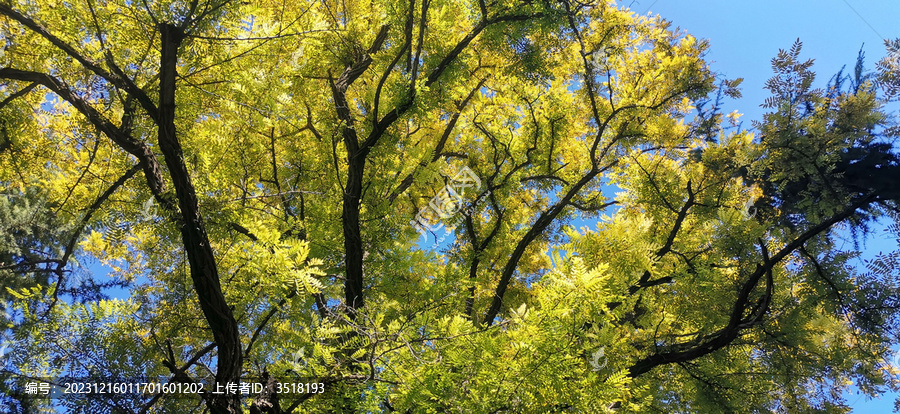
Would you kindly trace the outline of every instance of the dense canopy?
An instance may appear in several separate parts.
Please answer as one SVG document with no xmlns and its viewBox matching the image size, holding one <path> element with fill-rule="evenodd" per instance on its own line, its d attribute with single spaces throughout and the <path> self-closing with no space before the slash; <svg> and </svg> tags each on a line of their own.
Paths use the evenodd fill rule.
<svg viewBox="0 0 900 414">
<path fill-rule="evenodd" d="M 852 385 L 871 395 L 898 387 L 890 347 L 898 342 L 898 251 L 884 252 L 865 269 L 852 266 L 874 228 L 899 236 L 900 162 L 894 140 L 898 131 L 885 105 L 900 94 L 900 40 L 886 41 L 888 55 L 869 73 L 861 56 L 854 72 L 837 74 L 821 90 L 799 41 L 773 59 L 764 117 L 747 126 L 723 102 L 740 94 L 740 80 L 713 73 L 703 57 L 709 45 L 658 17 L 637 15 L 616 2 L 563 0 L 253 1 L 205 0 L 0 0 L 0 274 L 7 306 L 0 355 L 0 408 L 10 411 L 270 413 L 305 412 L 847 412 L 841 391 Z M 202 385 L 205 391 L 180 395 L 158 389 L 44 397 L 25 392 L 26 381 L 73 381 Z M 262 383 L 245 393 L 212 394 L 218 385 Z"/>
</svg>

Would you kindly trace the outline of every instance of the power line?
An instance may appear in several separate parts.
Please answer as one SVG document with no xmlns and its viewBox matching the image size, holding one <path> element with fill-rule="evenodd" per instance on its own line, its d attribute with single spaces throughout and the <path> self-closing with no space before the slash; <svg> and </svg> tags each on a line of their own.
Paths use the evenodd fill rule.
<svg viewBox="0 0 900 414">
<path fill-rule="evenodd" d="M 640 3 L 636 0 L 632 0 L 630 4 L 627 7 L 627 9 L 631 10 L 632 5 L 636 4 L 634 3 Z M 651 10 L 649 9 L 659 1 L 657 0 L 656 0 L 645 10 L 644 14 L 645 14 L 649 11 Z"/>
<path fill-rule="evenodd" d="M 867 25 L 880 39 L 887 39 L 879 33 L 857 10 L 846 0 L 841 0 Z"/>
<path fill-rule="evenodd" d="M 650 11 L 650 10 L 653 6 L 654 5 L 659 1 L 657 0 L 655 0 L 649 7 L 648 5 L 647 11 L 646 9 L 644 13 L 646 13 Z"/>
</svg>

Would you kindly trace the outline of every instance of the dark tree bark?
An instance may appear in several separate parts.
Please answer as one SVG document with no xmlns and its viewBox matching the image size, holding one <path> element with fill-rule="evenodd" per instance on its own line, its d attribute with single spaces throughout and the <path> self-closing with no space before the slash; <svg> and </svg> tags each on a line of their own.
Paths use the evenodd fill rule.
<svg viewBox="0 0 900 414">
<path fill-rule="evenodd" d="M 744 331 L 762 323 L 768 312 L 773 289 L 772 269 L 800 248 L 811 239 L 827 232 L 832 226 L 849 218 L 862 209 L 866 209 L 872 204 L 883 201 L 875 192 L 858 199 L 845 209 L 807 230 L 770 257 L 764 242 L 760 241 L 763 260 L 742 286 L 734 303 L 728 324 L 724 327 L 710 334 L 686 343 L 674 344 L 660 349 L 655 353 L 633 363 L 628 369 L 630 377 L 634 378 L 646 373 L 658 366 L 691 361 L 726 347 L 733 343 Z M 751 300 L 751 294 L 758 289 L 763 277 L 767 278 L 765 291 L 760 299 L 756 301 Z"/>
<path fill-rule="evenodd" d="M 212 332 L 217 349 L 217 363 L 216 384 L 239 383 L 242 367 L 242 357 L 238 327 L 232 311 L 225 299 L 220 283 L 216 262 L 199 208 L 197 196 L 184 161 L 182 149 L 176 134 L 175 118 L 176 67 L 178 49 L 186 34 L 179 27 L 162 23 L 159 27 L 161 34 L 161 50 L 158 135 L 159 145 L 175 189 L 182 220 L 180 231 L 190 266 L 192 282 L 202 310 Z M 211 413 L 241 413 L 240 399 L 235 395 L 214 395 L 207 400 Z"/>
</svg>

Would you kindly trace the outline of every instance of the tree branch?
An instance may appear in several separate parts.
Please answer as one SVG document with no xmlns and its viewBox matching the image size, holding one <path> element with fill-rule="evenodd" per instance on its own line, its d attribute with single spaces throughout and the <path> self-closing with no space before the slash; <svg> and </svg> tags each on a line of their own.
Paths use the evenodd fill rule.
<svg viewBox="0 0 900 414">
<path fill-rule="evenodd" d="M 702 338 L 699 342 L 678 344 L 667 346 L 664 351 L 638 360 L 629 367 L 629 376 L 633 378 L 643 374 L 660 365 L 690 361 L 726 347 L 739 337 L 741 331 L 759 324 L 767 312 L 773 289 L 773 268 L 788 256 L 799 249 L 809 240 L 823 233 L 836 224 L 852 216 L 858 210 L 878 201 L 877 197 L 874 193 L 859 199 L 845 209 L 807 230 L 770 257 L 764 243 L 760 241 L 763 264 L 757 264 L 756 269 L 750 276 L 739 292 L 727 325 L 715 333 Z M 762 299 L 752 308 L 749 316 L 744 316 L 748 308 L 750 295 L 764 275 L 767 279 L 766 292 Z"/>
<path fill-rule="evenodd" d="M 161 167 L 155 155 L 149 146 L 142 142 L 135 139 L 116 126 L 86 101 L 75 93 L 62 81 L 50 75 L 37 72 L 20 70 L 9 68 L 0 68 L 0 78 L 24 81 L 39 84 L 49 89 L 76 109 L 93 125 L 102 132 L 121 148 L 139 159 L 150 189 L 159 203 L 169 212 L 176 212 L 176 208 L 173 203 L 163 196 L 165 185 Z"/>
<path fill-rule="evenodd" d="M 129 179 L 133 177 L 140 169 L 140 165 L 135 165 L 124 173 L 91 204 L 75 229 L 64 249 L 63 256 L 56 262 L 56 267 L 54 271 L 58 278 L 54 288 L 53 299 L 44 315 L 48 315 L 58 301 L 58 296 L 61 286 L 64 282 L 63 271 L 69 260 L 84 229 L 93 216 L 100 208 L 105 201 Z"/>
<path fill-rule="evenodd" d="M 43 26 L 13 9 L 8 5 L 4 3 L 0 3 L 0 14 L 4 15 L 12 19 L 17 21 L 39 35 L 43 37 L 59 49 L 80 63 L 86 68 L 115 86 L 125 91 L 136 98 L 155 122 L 157 119 L 157 110 L 154 104 L 147 94 L 142 90 L 129 78 L 121 73 L 111 73 L 107 71 L 94 62 L 84 56 L 73 47 L 51 33 Z M 110 62 L 111 58 L 106 61 Z"/>
<path fill-rule="evenodd" d="M 216 382 L 221 384 L 239 382 L 242 366 L 242 356 L 238 326 L 231 308 L 227 303 L 222 290 L 214 253 L 206 231 L 204 221 L 200 213 L 198 199 L 183 158 L 183 152 L 176 134 L 175 119 L 175 101 L 178 49 L 185 35 L 181 28 L 168 24 L 160 24 L 161 44 L 158 141 L 174 185 L 183 223 L 180 229 L 190 268 L 191 279 L 203 313 L 212 332 L 217 349 L 217 363 Z M 240 400 L 235 395 L 210 399 L 209 408 L 214 413 L 231 413 L 240 411 Z"/>
</svg>

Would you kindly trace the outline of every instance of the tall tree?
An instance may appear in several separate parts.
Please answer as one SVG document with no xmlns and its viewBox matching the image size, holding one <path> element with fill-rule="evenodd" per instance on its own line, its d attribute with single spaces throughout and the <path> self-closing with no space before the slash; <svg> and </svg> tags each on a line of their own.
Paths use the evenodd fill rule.
<svg viewBox="0 0 900 414">
<path fill-rule="evenodd" d="M 811 63 L 799 61 L 800 44 L 776 57 L 768 113 L 752 133 L 727 124 L 737 115 L 721 116 L 721 100 L 706 110 L 717 81 L 702 58 L 708 45 L 656 18 L 638 16 L 610 2 L 487 1 L 254 2 L 85 0 L 53 3 L 0 1 L 3 87 L 0 182 L 14 194 L 34 194 L 43 216 L 59 225 L 30 244 L 48 248 L 41 256 L 8 250 L 19 283 L 7 291 L 17 316 L 10 318 L 18 343 L 8 355 L 4 391 L 11 408 L 51 407 L 20 392 L 23 379 L 66 375 L 108 382 L 155 378 L 206 389 L 181 399 L 159 392 L 70 397 L 57 403 L 75 410 L 237 413 L 410 411 L 535 412 L 608 409 L 683 411 L 770 409 L 792 412 L 843 408 L 830 391 L 853 379 L 871 393 L 892 377 L 878 362 L 888 352 L 895 326 L 889 265 L 860 276 L 847 266 L 854 253 L 835 243 L 836 225 L 863 231 L 878 217 L 896 218 L 897 161 L 875 84 L 860 79 L 827 92 L 813 90 Z M 209 392 L 240 381 L 265 384 L 247 395 Z M 739 80 L 719 80 L 719 94 L 737 95 Z M 117 300 L 102 296 L 114 284 L 128 288 Z M 572 224 L 600 219 L 596 230 L 577 231 Z M 885 61 L 878 84 L 888 85 L 891 61 Z M 815 378 L 826 378 L 819 389 L 804 386 Z M 51 271 L 34 274 L 42 259 Z"/>
</svg>

